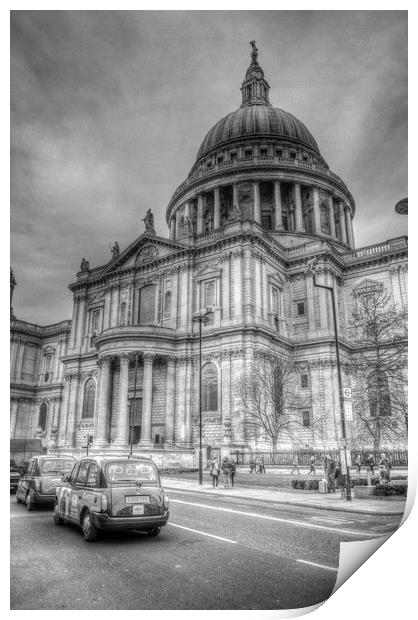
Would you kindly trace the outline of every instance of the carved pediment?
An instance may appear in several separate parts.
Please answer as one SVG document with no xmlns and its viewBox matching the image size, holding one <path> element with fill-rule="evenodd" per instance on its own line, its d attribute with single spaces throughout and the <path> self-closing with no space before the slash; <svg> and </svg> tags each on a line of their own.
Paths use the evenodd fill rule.
<svg viewBox="0 0 418 620">
<path fill-rule="evenodd" d="M 156 246 L 152 244 L 148 244 L 141 248 L 137 254 L 135 260 L 135 265 L 138 265 L 147 262 L 156 258 L 159 254 L 159 250 Z"/>
</svg>

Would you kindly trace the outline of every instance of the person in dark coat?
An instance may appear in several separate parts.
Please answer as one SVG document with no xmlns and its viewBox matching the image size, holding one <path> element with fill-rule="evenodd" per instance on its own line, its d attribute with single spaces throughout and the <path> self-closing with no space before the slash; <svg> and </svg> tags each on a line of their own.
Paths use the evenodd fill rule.
<svg viewBox="0 0 418 620">
<path fill-rule="evenodd" d="M 332 456 L 328 462 L 327 474 L 328 482 L 328 491 L 329 493 L 334 492 L 334 494 L 336 490 L 335 485 L 335 473 L 337 468 L 337 464 L 333 457 Z"/>
<path fill-rule="evenodd" d="M 313 454 L 310 459 L 310 470 L 308 473 L 309 476 L 312 472 L 315 476 L 316 471 L 315 464 L 315 457 Z"/>
<path fill-rule="evenodd" d="M 250 474 L 251 474 L 255 471 L 256 467 L 256 462 L 253 456 L 251 456 L 249 464 L 250 466 Z"/>
<path fill-rule="evenodd" d="M 231 470 L 230 474 L 231 488 L 234 488 L 234 480 L 236 472 L 236 464 L 233 458 L 230 461 L 230 470 Z"/>
<path fill-rule="evenodd" d="M 210 475 L 212 478 L 212 482 L 214 488 L 218 487 L 218 481 L 220 470 L 220 466 L 217 457 L 213 457 L 211 461 L 210 470 Z"/>
<path fill-rule="evenodd" d="M 231 472 L 230 462 L 228 458 L 229 457 L 224 457 L 222 461 L 221 469 L 223 477 L 224 488 L 229 490 L 230 486 L 230 482 Z"/>
</svg>

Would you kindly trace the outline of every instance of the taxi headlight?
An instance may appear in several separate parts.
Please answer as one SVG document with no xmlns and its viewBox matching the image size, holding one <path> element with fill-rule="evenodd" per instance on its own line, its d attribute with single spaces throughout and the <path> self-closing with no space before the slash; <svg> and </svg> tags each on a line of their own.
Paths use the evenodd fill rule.
<svg viewBox="0 0 418 620">
<path fill-rule="evenodd" d="M 41 490 L 41 480 L 38 478 L 37 477 L 34 481 L 35 490 L 38 492 Z"/>
<path fill-rule="evenodd" d="M 107 496 L 104 494 L 102 494 L 101 499 L 101 509 L 102 511 L 106 511 L 108 507 L 108 503 Z"/>
<path fill-rule="evenodd" d="M 168 496 L 164 493 L 163 494 L 163 504 L 166 509 L 168 509 L 169 505 L 169 500 Z"/>
</svg>

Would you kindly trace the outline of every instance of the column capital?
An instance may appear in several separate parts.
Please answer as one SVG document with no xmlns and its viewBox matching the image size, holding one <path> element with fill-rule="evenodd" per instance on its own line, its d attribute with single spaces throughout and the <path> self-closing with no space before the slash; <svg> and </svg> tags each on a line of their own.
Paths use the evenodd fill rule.
<svg viewBox="0 0 418 620">
<path fill-rule="evenodd" d="M 145 365 L 145 363 L 149 364 L 152 363 L 155 357 L 156 357 L 155 353 L 149 352 L 144 352 L 143 355 L 143 359 Z"/>
<path fill-rule="evenodd" d="M 124 365 L 129 365 L 130 358 L 129 354 L 125 353 L 124 353 L 120 355 L 119 354 L 119 358 L 121 366 Z"/>
<path fill-rule="evenodd" d="M 97 365 L 100 366 L 106 367 L 110 366 L 112 360 L 112 356 L 108 355 L 104 355 L 104 356 L 99 357 L 97 361 Z"/>
</svg>

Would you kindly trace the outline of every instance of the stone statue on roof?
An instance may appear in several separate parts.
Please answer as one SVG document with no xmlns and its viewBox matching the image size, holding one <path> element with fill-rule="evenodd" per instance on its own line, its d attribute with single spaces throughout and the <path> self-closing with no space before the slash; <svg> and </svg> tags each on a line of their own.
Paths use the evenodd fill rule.
<svg viewBox="0 0 418 620">
<path fill-rule="evenodd" d="M 118 257 L 120 253 L 120 250 L 119 245 L 117 241 L 116 240 L 112 248 L 111 249 L 112 255 L 112 259 L 114 259 Z"/>
<path fill-rule="evenodd" d="M 80 271 L 84 272 L 85 271 L 89 271 L 89 261 L 88 261 L 84 258 L 83 257 L 80 266 Z"/>
<path fill-rule="evenodd" d="M 155 234 L 154 221 L 154 216 L 152 213 L 151 209 L 148 209 L 146 215 L 142 220 L 143 222 L 144 220 L 145 228 L 145 232 L 149 232 L 150 233 Z"/>
</svg>

